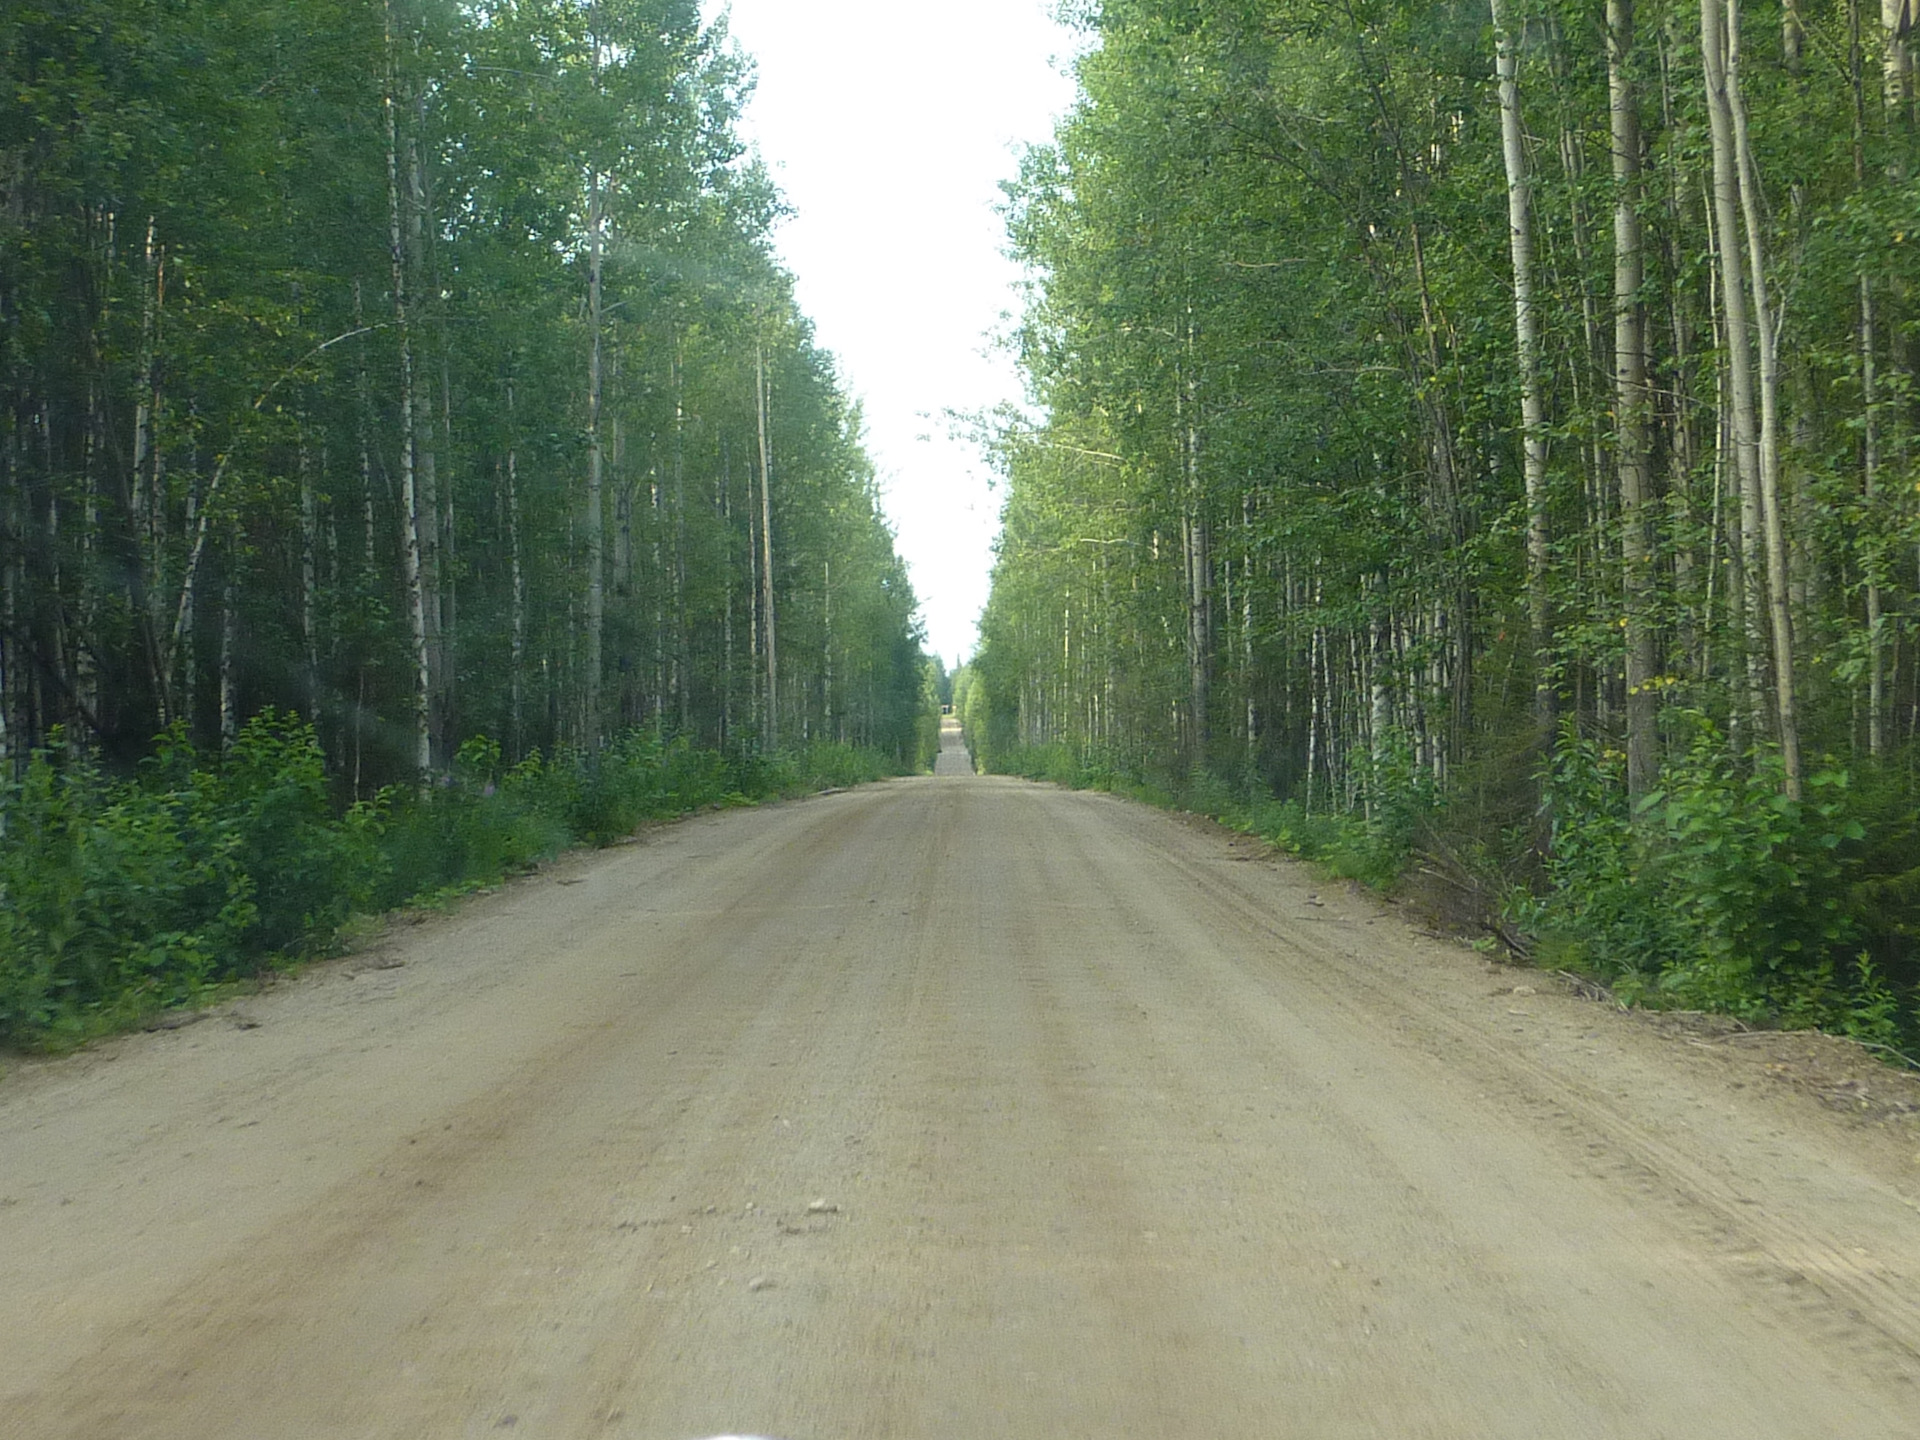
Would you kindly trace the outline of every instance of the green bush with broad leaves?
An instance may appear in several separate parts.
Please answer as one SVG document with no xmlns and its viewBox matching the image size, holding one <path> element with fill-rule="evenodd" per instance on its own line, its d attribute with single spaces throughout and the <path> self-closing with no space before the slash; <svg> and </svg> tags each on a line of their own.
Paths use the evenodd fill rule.
<svg viewBox="0 0 1920 1440">
<path fill-rule="evenodd" d="M 60 742 L 32 755 L 22 778 L 0 796 L 0 1044 L 59 1045 L 112 1029 L 332 946 L 351 917 L 468 890 L 526 870 L 574 844 L 610 844 L 646 822 L 707 808 L 866 783 L 898 771 L 878 752 L 825 742 L 770 755 L 747 743 L 723 754 L 652 730 L 630 731 L 597 753 L 573 752 L 507 765 L 495 743 L 475 738 L 462 747 L 450 773 L 418 793 L 391 791 L 341 812 L 333 805 L 323 759 L 311 726 L 268 712 L 253 719 L 220 757 L 201 756 L 175 728 L 132 778 L 111 778 L 89 757 Z"/>
<path fill-rule="evenodd" d="M 1548 789 L 1554 822 L 1548 864 L 1551 890 L 1521 904 L 1517 920 L 1543 935 L 1551 953 L 1572 966 L 1608 976 L 1626 1001 L 1724 1011 L 1755 1022 L 1826 1028 L 1885 1045 L 1897 1042 L 1913 1020 L 1900 1006 L 1893 975 L 1912 985 L 1917 854 L 1896 840 L 1913 835 L 1914 823 L 1860 793 L 1850 772 L 1829 766 L 1807 776 L 1802 800 L 1786 796 L 1779 759 L 1768 752 L 1737 756 L 1712 719 L 1678 710 L 1669 719 L 1682 732 L 1659 788 L 1628 814 L 1621 774 L 1625 758 L 1568 729 L 1556 747 Z"/>
</svg>

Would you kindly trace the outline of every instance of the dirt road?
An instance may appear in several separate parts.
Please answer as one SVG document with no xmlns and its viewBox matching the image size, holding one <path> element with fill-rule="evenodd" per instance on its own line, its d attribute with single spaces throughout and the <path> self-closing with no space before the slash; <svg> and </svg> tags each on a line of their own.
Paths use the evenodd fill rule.
<svg viewBox="0 0 1920 1440">
<path fill-rule="evenodd" d="M 0 1435 L 38 1440 L 324 1440 L 328 1437 L 687 1437 L 739 1429 L 798 1440 L 1143 1437 L 1910 1440 L 1920 1432 L 1920 1141 L 1852 1129 L 1727 1061 L 1412 931 L 1393 913 L 1265 861 L 1213 831 L 1103 797 L 963 775 L 897 782 L 784 806 L 702 817 L 532 879 L 192 1027 L 13 1072 L 0 1090 Z"/>
</svg>

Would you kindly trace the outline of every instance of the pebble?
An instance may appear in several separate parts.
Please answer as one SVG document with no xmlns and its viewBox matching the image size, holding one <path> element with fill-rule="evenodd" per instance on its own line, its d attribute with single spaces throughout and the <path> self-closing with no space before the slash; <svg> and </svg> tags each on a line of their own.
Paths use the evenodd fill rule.
<svg viewBox="0 0 1920 1440">
<path fill-rule="evenodd" d="M 771 1278 L 765 1275 L 759 1275 L 754 1277 L 747 1282 L 747 1289 L 753 1293 L 758 1293 L 772 1287 L 774 1283 Z"/>
</svg>

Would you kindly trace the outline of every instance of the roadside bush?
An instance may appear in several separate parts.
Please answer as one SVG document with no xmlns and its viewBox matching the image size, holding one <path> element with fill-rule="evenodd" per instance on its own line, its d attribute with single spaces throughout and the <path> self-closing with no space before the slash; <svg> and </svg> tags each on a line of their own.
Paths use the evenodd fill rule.
<svg viewBox="0 0 1920 1440">
<path fill-rule="evenodd" d="M 1009 746 L 996 758 L 993 768 L 998 773 L 1075 788 L 1090 788 L 1090 775 L 1083 767 L 1078 756 L 1070 746 L 1058 742 L 1032 746 Z"/>
<path fill-rule="evenodd" d="M 0 791 L 0 1042 L 31 1043 L 99 1032 L 156 1009 L 188 1003 L 207 988 L 257 973 L 274 962 L 328 948 L 351 916 L 491 883 L 533 866 L 575 843 L 609 844 L 645 822 L 712 806 L 863 783 L 897 771 L 882 755 L 856 747 L 819 742 L 793 754 L 763 754 L 749 745 L 724 754 L 651 730 L 629 732 L 596 754 L 571 752 L 505 767 L 499 746 L 481 738 L 463 746 L 449 775 L 419 793 L 392 791 L 339 815 L 330 805 L 323 757 L 310 726 L 269 712 L 252 720 L 217 760 L 198 756 L 178 728 L 162 736 L 134 779 L 110 780 L 93 761 L 59 743 L 31 757 L 22 780 Z"/>
<path fill-rule="evenodd" d="M 879 752 L 835 742 L 814 742 L 796 757 L 798 788 L 804 792 L 827 788 L 848 788 L 882 779 L 900 773 L 900 766 L 890 764 Z"/>
<path fill-rule="evenodd" d="M 374 828 L 383 862 L 382 883 L 372 908 L 385 910 L 422 897 L 483 885 L 526 870 L 566 848 L 574 840 L 564 812 L 564 793 L 538 755 L 511 769 L 504 769 L 498 745 L 478 738 L 461 747 L 451 774 L 418 794 L 385 793 L 374 808 Z"/>
<path fill-rule="evenodd" d="M 371 894 L 380 863 L 365 813 L 331 817 L 318 752 L 309 728 L 268 713 L 249 723 L 219 767 L 201 765 L 178 731 L 165 736 L 136 780 L 110 782 L 93 762 L 59 745 L 32 756 L 23 781 L 6 794 L 0 868 L 0 1036 L 16 1037 L 66 1028 L 85 1030 L 87 1014 L 130 1013 L 182 1003 L 202 987 L 246 973 L 267 956 L 326 938 Z"/>
<path fill-rule="evenodd" d="M 1912 817 L 1878 816 L 1854 794 L 1850 773 L 1831 767 L 1808 776 L 1802 801 L 1786 798 L 1780 761 L 1770 753 L 1734 758 L 1717 726 L 1701 714 L 1679 713 L 1685 747 L 1667 766 L 1661 787 L 1631 816 L 1620 801 L 1623 758 L 1569 732 L 1556 749 L 1549 791 L 1555 824 L 1547 867 L 1553 888 L 1518 917 L 1567 963 L 1611 977 L 1624 1000 L 1726 1011 L 1750 1020 L 1827 1028 L 1886 1045 L 1908 1024 L 1895 984 L 1910 977 L 1917 890 L 1913 851 L 1891 841 L 1914 834 Z"/>
</svg>

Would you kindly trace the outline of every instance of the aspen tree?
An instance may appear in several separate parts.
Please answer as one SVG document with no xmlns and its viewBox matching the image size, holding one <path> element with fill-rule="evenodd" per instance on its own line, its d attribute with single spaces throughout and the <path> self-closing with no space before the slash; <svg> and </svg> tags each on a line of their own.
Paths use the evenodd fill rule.
<svg viewBox="0 0 1920 1440">
<path fill-rule="evenodd" d="M 385 0 L 386 67 L 384 101 L 392 303 L 400 357 L 400 498 L 404 587 L 411 636 L 414 679 L 413 709 L 414 771 L 423 785 L 433 771 L 431 640 L 424 572 L 422 509 L 415 468 L 416 410 L 412 332 L 408 303 L 407 272 L 401 196 L 397 109 L 398 69 L 393 0 Z"/>
<path fill-rule="evenodd" d="M 1492 0 L 1502 140 L 1502 156 L 1507 185 L 1509 244 L 1513 276 L 1516 347 L 1521 392 L 1524 487 L 1527 521 L 1527 603 L 1534 668 L 1534 716 L 1541 743 L 1550 743 L 1555 707 L 1551 676 L 1552 620 L 1548 580 L 1550 536 L 1547 497 L 1548 438 L 1541 372 L 1541 347 L 1534 293 L 1532 184 L 1527 161 L 1518 80 L 1519 44 L 1510 19 L 1510 0 Z"/>
<path fill-rule="evenodd" d="M 1621 553 L 1624 566 L 1628 795 L 1635 804 L 1654 789 L 1659 772 L 1657 663 L 1651 604 L 1651 519 L 1650 415 L 1645 336 L 1643 239 L 1640 218 L 1641 139 L 1638 95 L 1628 70 L 1633 47 L 1634 13 L 1632 0 L 1607 0 L 1610 128 L 1614 185 L 1614 277 L 1615 445 L 1621 509 Z"/>
</svg>

